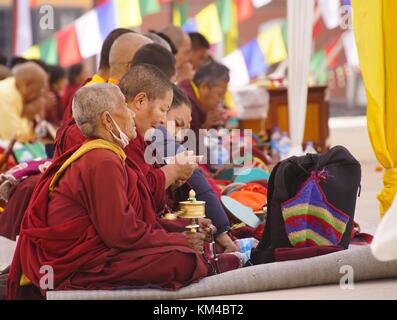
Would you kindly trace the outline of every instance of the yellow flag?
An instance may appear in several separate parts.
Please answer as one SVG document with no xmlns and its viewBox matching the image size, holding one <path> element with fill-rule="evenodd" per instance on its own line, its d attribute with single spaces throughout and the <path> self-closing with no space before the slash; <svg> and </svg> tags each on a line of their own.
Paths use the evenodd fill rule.
<svg viewBox="0 0 397 320">
<path fill-rule="evenodd" d="M 231 20 L 231 25 L 230 29 L 225 35 L 225 47 L 224 51 L 225 55 L 226 56 L 231 53 L 238 49 L 239 29 L 238 19 L 237 8 L 235 1 L 232 1 Z"/>
<path fill-rule="evenodd" d="M 115 0 L 114 2 L 116 10 L 117 23 L 119 27 L 127 28 L 140 26 L 142 24 L 142 20 L 139 0 Z"/>
<path fill-rule="evenodd" d="M 29 60 L 35 59 L 39 59 L 41 58 L 40 51 L 39 47 L 36 45 L 26 50 L 22 55 L 22 57 Z"/>
<path fill-rule="evenodd" d="M 202 33 L 208 40 L 210 44 L 216 44 L 222 41 L 222 31 L 216 4 L 212 3 L 199 12 L 196 17 L 196 21 L 198 32 Z"/>
<path fill-rule="evenodd" d="M 288 55 L 286 47 L 284 41 L 281 28 L 278 24 L 277 26 L 273 27 L 259 34 L 257 39 L 268 64 L 268 65 L 272 65 L 278 63 L 287 59 Z"/>
</svg>

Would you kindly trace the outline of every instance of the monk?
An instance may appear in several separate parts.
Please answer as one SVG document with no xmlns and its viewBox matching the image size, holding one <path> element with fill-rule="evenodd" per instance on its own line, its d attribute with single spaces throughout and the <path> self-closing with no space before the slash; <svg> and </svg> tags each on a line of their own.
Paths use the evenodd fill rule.
<svg viewBox="0 0 397 320">
<path fill-rule="evenodd" d="M 193 33 L 189 33 L 189 35 L 192 45 L 192 49 L 190 61 L 195 71 L 199 70 L 203 65 L 209 62 L 210 54 L 210 45 L 208 41 L 205 36 L 198 32 L 191 32 Z"/>
<path fill-rule="evenodd" d="M 115 41 L 121 36 L 127 33 L 135 33 L 132 30 L 124 28 L 118 28 L 111 31 L 104 41 L 101 49 L 100 58 L 99 68 L 96 74 L 91 78 L 86 80 L 85 84 L 100 83 L 104 83 L 108 81 L 110 76 L 110 68 L 109 59 L 110 51 Z M 64 106 L 65 108 L 64 116 L 62 122 L 63 125 L 67 125 L 72 119 L 72 100 L 70 103 Z"/>
<path fill-rule="evenodd" d="M 228 68 L 216 62 L 213 62 L 205 65 L 197 71 L 192 81 L 187 80 L 180 83 L 180 86 L 188 96 L 192 105 L 192 116 L 191 129 L 196 133 L 196 150 L 204 150 L 203 141 L 199 137 L 200 129 L 207 129 L 216 128 L 225 124 L 226 114 L 223 105 L 225 96 L 230 78 Z"/>
<path fill-rule="evenodd" d="M 45 266 L 53 271 L 53 289 L 58 290 L 82 289 L 86 290 L 152 286 L 170 289 L 177 289 L 208 275 L 209 271 L 207 265 L 202 257 L 204 235 L 200 233 L 168 233 L 158 225 L 156 217 L 144 211 L 139 215 L 131 204 L 131 200 L 139 191 L 136 186 L 137 178 L 125 163 L 126 157 L 123 149 L 136 135 L 134 115 L 127 106 L 123 95 L 117 87 L 111 84 L 93 84 L 79 90 L 75 97 L 73 112 L 79 128 L 88 139 L 85 143 L 70 150 L 55 161 L 40 180 L 38 186 L 35 190 L 22 225 L 22 230 L 11 267 L 7 283 L 7 299 L 24 298 L 24 289 L 39 291 L 43 296 L 48 288 L 42 286 L 40 267 Z"/>
<path fill-rule="evenodd" d="M 38 65 L 32 62 L 28 62 L 16 66 L 13 70 L 13 77 L 0 81 L 0 139 L 11 140 L 16 137 L 18 141 L 25 142 L 31 140 L 34 136 L 33 131 L 32 122 L 36 113 L 36 100 L 40 98 L 43 92 L 48 85 L 48 76 L 44 70 Z"/>
<path fill-rule="evenodd" d="M 193 67 L 190 61 L 191 57 L 191 52 L 192 46 L 190 38 L 187 33 L 186 33 L 180 28 L 172 25 L 168 25 L 161 30 L 161 33 L 165 34 L 173 43 L 177 50 L 176 56 L 177 78 L 178 83 L 182 81 L 187 80 L 191 81 L 194 75 Z"/>
</svg>

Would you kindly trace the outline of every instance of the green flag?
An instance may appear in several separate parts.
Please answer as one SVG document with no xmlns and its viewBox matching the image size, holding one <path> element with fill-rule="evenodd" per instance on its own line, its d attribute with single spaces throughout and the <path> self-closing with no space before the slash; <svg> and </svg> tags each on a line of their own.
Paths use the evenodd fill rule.
<svg viewBox="0 0 397 320">
<path fill-rule="evenodd" d="M 147 15 L 159 13 L 160 11 L 160 5 L 158 0 L 140 0 L 140 8 L 142 17 Z"/>
<path fill-rule="evenodd" d="M 51 65 L 55 65 L 58 64 L 58 59 L 57 44 L 56 40 L 54 36 L 52 36 L 52 37 L 39 44 L 40 54 L 42 60 L 46 63 Z"/>
<path fill-rule="evenodd" d="M 232 1 L 228 0 L 217 0 L 216 2 L 219 16 L 222 29 L 222 32 L 225 34 L 229 32 L 231 30 L 233 21 L 232 20 L 232 5 L 233 5 Z"/>
<path fill-rule="evenodd" d="M 288 50 L 288 27 L 287 20 L 282 20 L 281 25 L 280 25 L 283 38 L 284 40 L 285 46 Z"/>
<path fill-rule="evenodd" d="M 182 27 L 187 22 L 188 18 L 188 3 L 185 1 L 178 0 L 174 0 L 173 7 L 173 24 L 176 26 Z"/>
</svg>

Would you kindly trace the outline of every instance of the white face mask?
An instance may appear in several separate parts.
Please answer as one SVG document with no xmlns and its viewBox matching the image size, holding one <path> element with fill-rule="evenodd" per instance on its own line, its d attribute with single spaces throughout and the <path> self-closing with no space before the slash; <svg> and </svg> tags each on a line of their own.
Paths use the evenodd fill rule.
<svg viewBox="0 0 397 320">
<path fill-rule="evenodd" d="M 117 123 L 112 117 L 109 112 L 108 114 L 109 116 L 113 122 L 116 128 L 119 132 L 119 136 L 121 137 L 117 137 L 111 130 L 108 130 L 114 138 L 122 148 L 123 149 L 127 147 L 129 145 L 130 141 L 130 140 L 126 134 L 122 131 Z"/>
</svg>

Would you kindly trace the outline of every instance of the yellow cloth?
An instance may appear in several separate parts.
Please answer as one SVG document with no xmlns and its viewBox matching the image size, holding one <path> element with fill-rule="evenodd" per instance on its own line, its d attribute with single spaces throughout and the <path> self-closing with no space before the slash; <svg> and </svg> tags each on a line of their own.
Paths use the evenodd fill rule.
<svg viewBox="0 0 397 320">
<path fill-rule="evenodd" d="M 106 80 L 97 74 L 95 74 L 90 81 L 86 83 L 86 86 L 96 83 L 106 83 Z"/>
<path fill-rule="evenodd" d="M 7 140 L 11 140 L 15 137 L 19 142 L 27 142 L 34 137 L 32 127 L 27 119 L 22 117 L 23 109 L 23 99 L 16 87 L 16 82 L 15 78 L 11 77 L 4 80 L 0 81 L 0 139 Z"/>
<path fill-rule="evenodd" d="M 200 93 L 199 89 L 196 84 L 192 81 L 191 84 L 193 90 L 197 99 L 200 100 Z"/>
<path fill-rule="evenodd" d="M 72 155 L 68 160 L 67 159 L 58 171 L 57 171 L 52 180 L 49 187 L 50 192 L 52 192 L 60 178 L 69 166 L 74 162 L 80 158 L 85 154 L 93 150 L 98 149 L 105 149 L 110 150 L 117 154 L 123 162 L 126 158 L 126 155 L 123 149 L 119 146 L 115 144 L 102 139 L 97 139 L 88 142 L 83 145 L 75 152 Z"/>
<path fill-rule="evenodd" d="M 124 150 L 119 146 L 115 144 L 102 139 L 98 139 L 87 142 L 83 145 L 71 155 L 71 157 L 67 160 L 64 163 L 54 176 L 50 184 L 49 191 L 52 192 L 60 178 L 66 170 L 68 168 L 76 161 L 84 155 L 89 152 L 96 149 L 105 149 L 113 151 L 123 161 L 125 161 L 126 157 Z M 32 283 L 28 277 L 23 273 L 20 279 L 20 286 L 26 286 Z"/>
<path fill-rule="evenodd" d="M 397 43 L 396 39 L 397 21 L 395 16 L 397 12 L 397 0 L 353 0 L 352 4 L 354 15 L 353 24 L 362 72 L 366 88 L 368 103 L 367 120 L 369 133 L 372 145 L 378 160 L 386 170 L 383 179 L 384 187 L 379 196 L 381 217 L 385 214 L 390 207 L 397 191 L 397 128 L 396 124 L 397 114 Z"/>
</svg>

